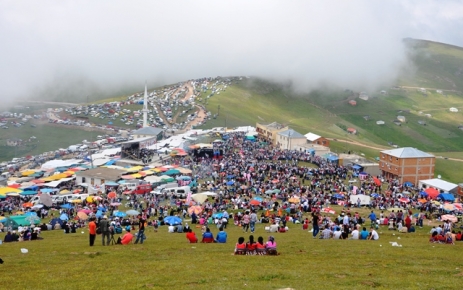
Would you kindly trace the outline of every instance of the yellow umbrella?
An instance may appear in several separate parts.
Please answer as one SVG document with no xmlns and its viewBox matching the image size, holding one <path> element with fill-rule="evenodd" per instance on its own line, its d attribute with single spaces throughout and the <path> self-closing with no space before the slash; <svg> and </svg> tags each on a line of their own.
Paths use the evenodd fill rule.
<svg viewBox="0 0 463 290">
<path fill-rule="evenodd" d="M 65 176 L 70 176 L 75 174 L 75 172 L 70 170 L 68 171 L 63 172 L 63 174 L 67 175 Z"/>
<path fill-rule="evenodd" d="M 73 203 L 82 203 L 82 200 L 78 199 L 75 199 L 69 202 Z"/>
<path fill-rule="evenodd" d="M 434 203 L 436 205 L 440 205 L 441 203 L 437 201 L 432 201 L 432 203 Z"/>
<path fill-rule="evenodd" d="M 35 170 L 28 170 L 21 172 L 22 176 L 29 176 L 35 173 Z"/>
<path fill-rule="evenodd" d="M 61 191 L 60 190 L 60 194 L 68 194 L 72 192 L 66 189 L 65 189 Z"/>
<path fill-rule="evenodd" d="M 23 191 L 21 190 L 16 188 L 10 187 L 4 187 L 0 188 L 0 195 L 4 195 L 8 193 L 12 193 L 14 192 L 19 193 Z"/>
<path fill-rule="evenodd" d="M 137 179 L 142 177 L 142 175 L 138 173 L 134 173 L 136 174 L 132 174 L 133 179 L 134 178 L 138 178 Z"/>
<path fill-rule="evenodd" d="M 127 172 L 137 172 L 143 169 L 143 167 L 141 166 L 136 166 L 126 169 Z"/>
<path fill-rule="evenodd" d="M 192 173 L 192 170 L 185 168 L 180 167 L 176 169 L 180 171 L 180 173 L 184 174 L 188 174 Z"/>
<path fill-rule="evenodd" d="M 93 202 L 93 197 L 92 196 L 88 196 L 86 199 L 87 202 Z"/>
<path fill-rule="evenodd" d="M 153 171 L 156 173 L 158 173 L 162 171 L 160 168 L 155 168 L 153 169 L 150 170 Z"/>
</svg>

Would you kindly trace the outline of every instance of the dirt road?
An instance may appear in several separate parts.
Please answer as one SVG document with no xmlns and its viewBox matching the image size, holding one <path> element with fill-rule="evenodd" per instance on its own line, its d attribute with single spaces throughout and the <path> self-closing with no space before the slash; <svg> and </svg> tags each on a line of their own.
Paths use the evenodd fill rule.
<svg viewBox="0 0 463 290">
<path fill-rule="evenodd" d="M 355 141 L 347 140 L 343 139 L 327 138 L 328 140 L 332 141 L 336 141 L 344 143 L 346 143 L 363 147 L 373 149 L 380 151 L 391 149 L 393 148 L 389 148 L 383 147 L 385 148 L 379 147 L 377 147 L 365 144 Z M 437 157 L 437 158 L 455 161 L 462 162 L 463 162 L 463 159 L 453 158 L 445 157 L 439 156 L 441 157 Z"/>
</svg>

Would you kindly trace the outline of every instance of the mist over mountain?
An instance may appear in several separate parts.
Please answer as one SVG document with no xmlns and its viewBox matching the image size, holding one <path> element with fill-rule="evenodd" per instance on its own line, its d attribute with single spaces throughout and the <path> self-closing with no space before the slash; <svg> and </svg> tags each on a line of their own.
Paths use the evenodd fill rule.
<svg viewBox="0 0 463 290">
<path fill-rule="evenodd" d="M 225 1 L 213 2 L 200 0 L 192 2 L 113 1 L 109 2 L 79 1 L 49 1 L 33 2 L 5 1 L 0 4 L 0 34 L 2 38 L 0 49 L 0 77 L 3 81 L 0 90 L 0 98 L 3 102 L 27 98 L 35 99 L 84 101 L 142 90 L 145 79 L 151 87 L 196 78 L 214 76 L 247 75 L 290 84 L 292 89 L 298 92 L 306 92 L 321 86 L 331 86 L 367 90 L 394 83 L 404 68 L 413 73 L 403 41 L 403 37 L 425 38 L 459 45 L 463 45 L 463 32 L 455 27 L 462 27 L 463 17 L 454 11 L 463 11 L 462 3 L 455 1 L 411 1 L 404 3 L 397 1 L 352 1 L 348 2 L 330 1 Z"/>
</svg>

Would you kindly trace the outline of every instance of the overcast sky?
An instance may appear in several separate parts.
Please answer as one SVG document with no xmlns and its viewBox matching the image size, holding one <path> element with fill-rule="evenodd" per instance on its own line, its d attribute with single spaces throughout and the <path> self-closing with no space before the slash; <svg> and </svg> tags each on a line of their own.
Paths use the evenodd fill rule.
<svg viewBox="0 0 463 290">
<path fill-rule="evenodd" d="M 367 88 L 395 79 L 399 67 L 406 63 L 401 39 L 407 37 L 426 39 L 463 46 L 463 1 L 274 1 L 270 0 L 172 1 L 63 1 L 37 1 L 1 0 L 0 5 L 0 100 L 38 95 L 45 88 L 57 88 L 57 92 L 74 89 L 77 94 L 87 94 L 86 88 L 98 88 L 108 91 L 115 91 L 128 86 L 143 88 L 146 79 L 150 85 L 165 84 L 199 77 L 241 75 L 259 76 L 283 81 L 292 80 L 297 88 L 307 90 L 321 83 L 334 83 L 342 87 L 363 86 Z M 75 87 L 85 87 L 81 91 Z"/>
</svg>

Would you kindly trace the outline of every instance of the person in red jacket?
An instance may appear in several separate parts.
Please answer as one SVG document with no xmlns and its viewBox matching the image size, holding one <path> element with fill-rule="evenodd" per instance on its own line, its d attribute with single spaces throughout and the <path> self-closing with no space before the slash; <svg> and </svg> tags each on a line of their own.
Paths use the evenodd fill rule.
<svg viewBox="0 0 463 290">
<path fill-rule="evenodd" d="M 93 246 L 96 236 L 96 226 L 95 219 L 96 218 L 92 217 L 88 225 L 89 231 L 89 236 L 90 246 Z"/>
<path fill-rule="evenodd" d="M 246 255 L 246 245 L 244 237 L 240 237 L 238 240 L 238 241 L 235 246 L 235 249 L 234 254 L 237 255 Z"/>
<path fill-rule="evenodd" d="M 189 243 L 197 243 L 198 241 L 198 240 L 195 234 L 191 229 L 190 227 L 187 231 L 186 236 L 187 240 L 188 238 Z"/>
</svg>

